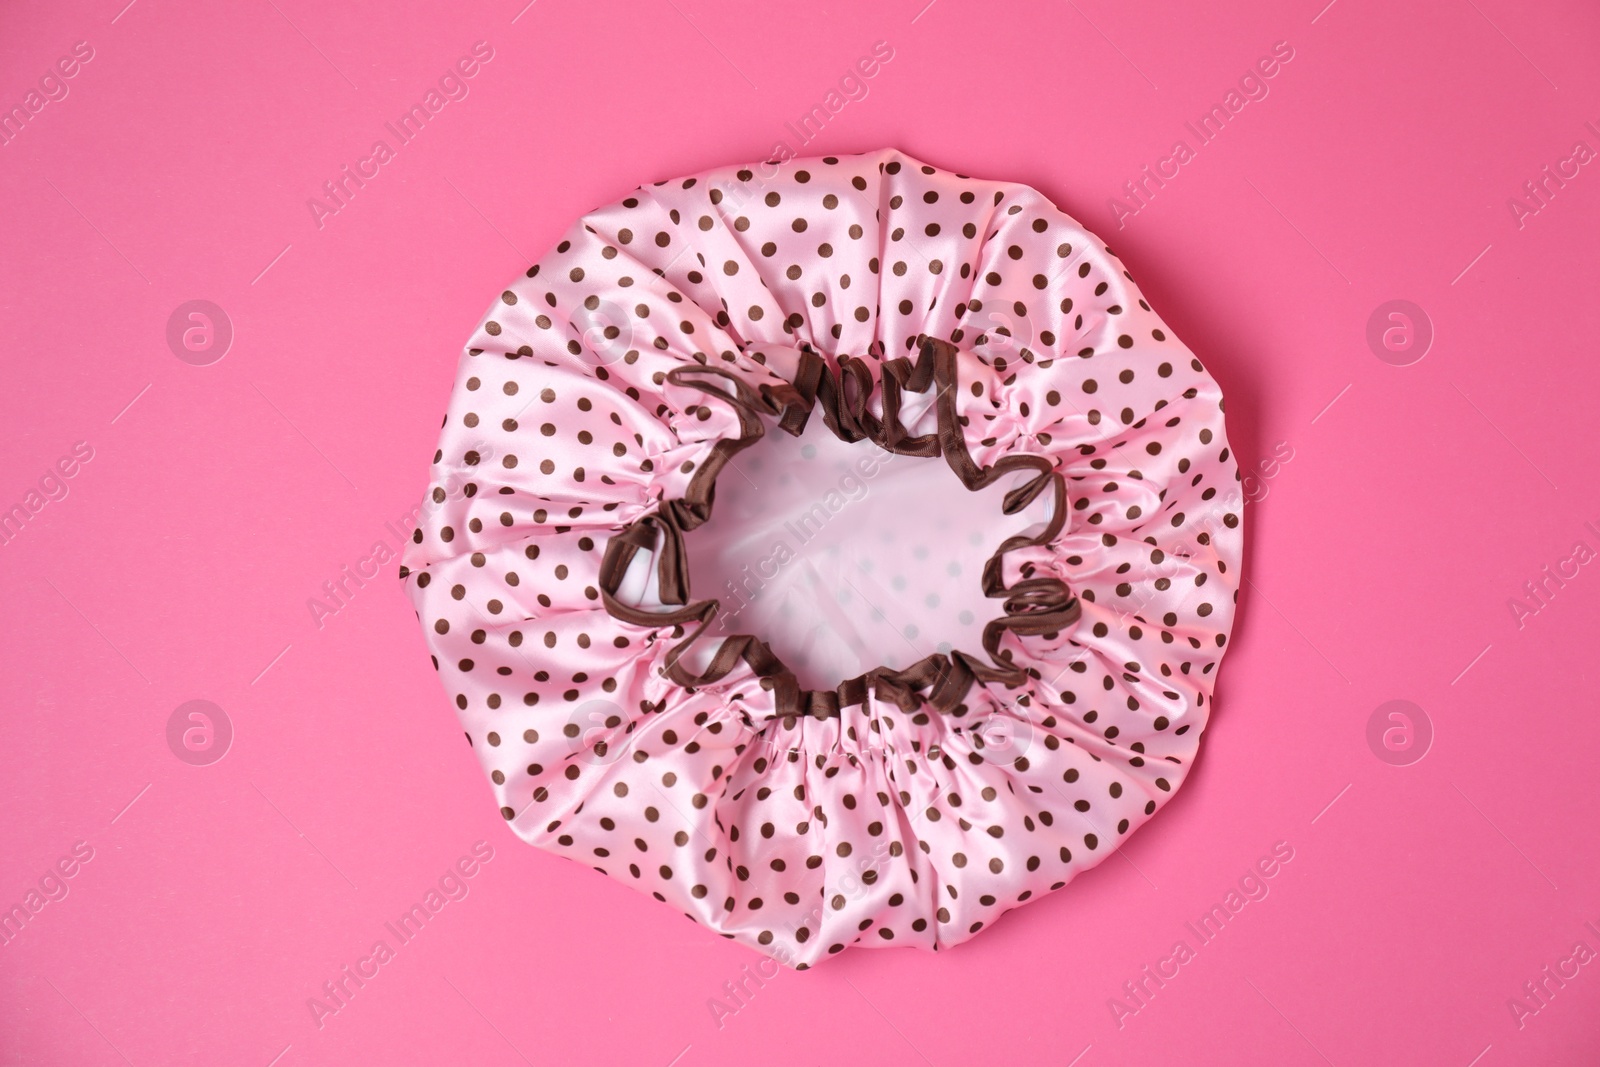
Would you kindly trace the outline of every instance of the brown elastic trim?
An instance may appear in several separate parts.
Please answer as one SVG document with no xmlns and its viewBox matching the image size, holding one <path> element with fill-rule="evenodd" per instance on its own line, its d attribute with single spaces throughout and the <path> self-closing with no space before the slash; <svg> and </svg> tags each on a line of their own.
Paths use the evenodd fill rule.
<svg viewBox="0 0 1600 1067">
<path fill-rule="evenodd" d="M 903 357 L 886 362 L 883 366 L 883 438 L 890 450 L 902 454 L 931 458 L 940 455 L 940 440 L 937 432 L 912 437 L 900 422 L 901 396 L 903 390 L 915 393 L 925 392 L 932 383 L 934 359 L 924 358 L 915 367 Z"/>
<path fill-rule="evenodd" d="M 722 368 L 698 365 L 675 368 L 664 377 L 673 384 L 696 389 L 729 403 L 740 418 L 740 436 L 718 440 L 690 480 L 682 498 L 661 502 L 656 512 L 634 521 L 609 539 L 598 579 L 605 610 L 623 622 L 650 627 L 696 625 L 666 656 L 666 674 L 675 683 L 691 689 L 718 681 L 744 661 L 775 696 L 774 718 L 804 715 L 826 719 L 865 701 L 868 691 L 914 715 L 925 700 L 942 712 L 963 714 L 962 702 L 975 682 L 1020 686 L 1028 677 L 999 648 L 1004 633 L 1051 636 L 1074 624 L 1082 606 L 1063 581 L 1035 576 L 1005 587 L 1002 557 L 1016 549 L 1049 543 L 1063 530 L 1067 515 L 1066 483 L 1046 456 L 1009 455 L 988 468 L 980 467 L 968 453 L 956 408 L 957 350 L 950 342 L 924 336 L 917 339 L 918 360 L 899 358 L 882 362 L 882 419 L 869 410 L 874 378 L 867 360 L 839 355 L 836 375 L 819 353 L 803 346 L 793 382 L 753 386 Z M 1039 535 L 1009 537 L 985 563 L 981 583 L 986 597 L 1001 599 L 1004 613 L 986 624 L 982 640 L 989 664 L 960 651 L 933 654 L 899 671 L 883 665 L 827 690 L 805 690 L 767 644 L 749 633 L 725 637 L 702 672 L 692 674 L 682 659 L 721 610 L 718 599 L 691 602 L 684 535 L 711 517 L 716 478 L 729 459 L 765 436 L 765 418 L 775 418 L 779 429 L 797 437 L 819 403 L 828 429 L 845 442 L 868 440 L 895 454 L 929 458 L 942 456 L 969 491 L 984 488 L 1008 473 L 1032 470 L 1034 477 L 1004 497 L 1003 514 L 1017 514 L 1048 489 L 1054 494 L 1052 516 Z M 670 610 L 650 611 L 620 602 L 615 595 L 638 552 L 655 552 L 660 599 Z M 912 436 L 899 419 L 903 392 L 923 393 L 935 388 L 936 431 Z"/>
</svg>

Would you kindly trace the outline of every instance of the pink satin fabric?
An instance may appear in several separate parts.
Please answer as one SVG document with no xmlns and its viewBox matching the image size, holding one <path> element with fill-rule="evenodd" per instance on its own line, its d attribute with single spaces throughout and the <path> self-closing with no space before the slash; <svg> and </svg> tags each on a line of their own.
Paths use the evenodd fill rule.
<svg viewBox="0 0 1600 1067">
<path fill-rule="evenodd" d="M 790 966 L 804 968 L 847 946 L 948 948 L 1103 860 L 1182 786 L 1200 743 L 1238 592 L 1243 503 L 1216 382 L 1147 305 L 1121 264 L 1098 239 L 1027 186 L 962 177 L 887 151 L 730 168 L 648 186 L 575 222 L 555 249 L 502 292 L 468 343 L 440 439 L 423 518 L 401 570 L 446 689 L 510 828 L 531 844 L 593 867 Z M 1055 577 L 1078 596 L 1082 617 L 1058 633 L 1002 637 L 1005 660 L 1028 671 L 1023 685 L 975 682 L 955 715 L 925 704 L 910 712 L 872 692 L 834 717 L 775 716 L 774 696 L 744 662 L 704 687 L 677 686 L 663 671 L 684 630 L 620 622 L 602 604 L 600 566 L 611 536 L 680 497 L 717 442 L 742 435 L 737 410 L 666 376 L 674 367 L 713 365 L 757 388 L 789 382 L 803 350 L 870 361 L 912 355 L 921 334 L 959 348 L 955 397 L 967 453 L 982 468 L 1014 455 L 1043 456 L 1065 480 L 1067 523 L 1055 540 L 1004 556 L 1004 582 Z M 653 579 L 642 567 L 635 600 L 650 604 Z M 886 646 L 877 661 L 907 666 Z"/>
</svg>

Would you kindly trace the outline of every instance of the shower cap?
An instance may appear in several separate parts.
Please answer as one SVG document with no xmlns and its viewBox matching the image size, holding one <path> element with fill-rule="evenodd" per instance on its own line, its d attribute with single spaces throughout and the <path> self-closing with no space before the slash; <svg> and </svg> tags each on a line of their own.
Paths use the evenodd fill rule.
<svg viewBox="0 0 1600 1067">
<path fill-rule="evenodd" d="M 1182 786 L 1198 749 L 1238 594 L 1243 502 L 1217 383 L 1148 305 L 1122 264 L 1100 240 L 1030 187 L 948 173 L 888 149 L 864 155 L 774 161 L 655 183 L 586 216 L 496 299 L 461 358 L 423 509 L 400 569 L 448 695 L 511 830 L 533 845 L 590 866 L 795 969 L 852 946 L 948 948 L 1102 861 Z M 880 536 L 857 535 L 846 512 L 860 503 L 892 521 Z M 739 569 L 736 547 L 777 546 Z"/>
</svg>

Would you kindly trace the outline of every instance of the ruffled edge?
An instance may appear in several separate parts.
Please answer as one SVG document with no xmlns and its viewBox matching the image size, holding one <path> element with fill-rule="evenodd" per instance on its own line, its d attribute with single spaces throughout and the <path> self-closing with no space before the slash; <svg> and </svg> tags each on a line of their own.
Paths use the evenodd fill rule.
<svg viewBox="0 0 1600 1067">
<path fill-rule="evenodd" d="M 955 395 L 959 349 L 950 342 L 922 334 L 910 342 L 918 357 L 879 360 L 881 375 L 875 380 L 869 360 L 840 354 L 833 364 L 809 345 L 802 345 L 793 379 L 754 386 L 734 372 L 702 364 L 680 366 L 666 373 L 668 383 L 701 391 L 729 404 L 738 416 L 741 434 L 716 440 L 679 498 L 661 501 L 657 510 L 630 523 L 610 538 L 602 558 L 599 586 L 605 610 L 619 621 L 650 627 L 695 627 L 669 653 L 663 663 L 669 680 L 691 690 L 718 682 L 743 661 L 774 699 L 772 718 L 839 716 L 842 709 L 864 703 L 869 692 L 915 715 L 925 701 L 944 714 L 958 710 L 975 683 L 998 683 L 1010 688 L 1024 684 L 1029 675 L 1000 644 L 1006 632 L 1053 638 L 1078 620 L 1082 608 L 1067 583 L 1055 577 L 1026 577 L 1009 586 L 1004 581 L 1004 557 L 1015 550 L 1051 544 L 1065 527 L 1068 512 L 1065 480 L 1047 455 L 1011 454 L 984 468 L 974 461 L 965 441 Z M 1034 476 L 1005 495 L 1001 512 L 1015 516 L 1049 489 L 1053 502 L 1051 516 L 1040 533 L 1010 536 L 987 560 L 981 576 L 984 595 L 1002 600 L 1003 613 L 985 624 L 982 643 L 989 662 L 960 650 L 930 655 L 901 670 L 882 665 L 825 690 L 806 689 L 763 639 L 743 632 L 723 638 L 701 671 L 691 671 L 685 659 L 721 611 L 720 599 L 690 600 L 685 534 L 711 519 L 716 478 L 730 459 L 765 436 L 767 417 L 789 435 L 799 436 L 819 405 L 827 428 L 843 442 L 869 441 L 894 454 L 927 458 L 943 457 L 968 491 L 983 489 L 1008 474 L 1031 470 Z M 660 601 L 675 608 L 652 610 L 623 602 L 617 594 L 639 552 L 654 552 Z M 899 418 L 905 394 L 925 394 L 933 389 L 937 429 L 914 435 Z M 875 384 L 881 388 L 881 417 L 870 410 Z M 762 352 L 747 353 L 764 363 Z"/>
</svg>

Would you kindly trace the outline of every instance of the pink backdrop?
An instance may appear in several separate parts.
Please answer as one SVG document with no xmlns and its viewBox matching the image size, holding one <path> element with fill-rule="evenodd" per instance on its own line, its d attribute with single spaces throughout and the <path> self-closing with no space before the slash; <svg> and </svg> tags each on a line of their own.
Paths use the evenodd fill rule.
<svg viewBox="0 0 1600 1067">
<path fill-rule="evenodd" d="M 1461 0 L 1404 11 L 1376 0 L 1191 4 L 943 0 L 819 6 L 702 0 L 243 2 L 11 3 L 0 16 L 0 107 L 11 113 L 0 155 L 6 389 L 0 390 L 0 501 L 9 639 L 0 655 L 7 739 L 0 751 L 0 908 L 22 907 L 0 948 L 0 1064 L 837 1063 L 1592 1065 L 1600 1054 L 1600 860 L 1593 658 L 1600 616 L 1600 481 L 1595 455 L 1600 93 L 1593 4 Z M 1104 235 L 1228 393 L 1231 438 L 1256 474 L 1241 613 L 1203 757 L 1184 795 L 1105 865 L 948 955 L 853 951 L 816 970 L 726 992 L 758 960 L 617 883 L 519 844 L 504 827 L 432 670 L 392 570 L 356 586 L 380 542 L 392 551 L 420 494 L 460 345 L 494 295 L 577 215 L 643 182 L 769 155 L 780 141 L 809 155 L 894 146 L 949 169 L 1031 183 Z M 408 144 L 386 130 L 481 40 L 492 53 Z M 466 890 L 406 944 L 385 928 L 476 847 Z M 1292 856 L 1209 942 L 1189 927 L 1273 851 Z M 1281 41 L 1292 53 L 1206 143 L 1194 125 Z M 382 940 L 393 955 L 332 1014 L 306 1006 Z M 337 212 L 307 206 L 347 165 L 371 176 Z M 880 40 L 894 53 L 871 79 L 828 97 Z M 318 619 L 307 603 L 340 579 L 352 594 Z M 817 106 L 828 121 L 807 146 L 790 125 Z M 380 137 L 394 158 L 367 164 Z"/>
</svg>

